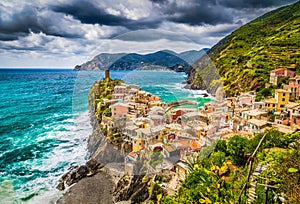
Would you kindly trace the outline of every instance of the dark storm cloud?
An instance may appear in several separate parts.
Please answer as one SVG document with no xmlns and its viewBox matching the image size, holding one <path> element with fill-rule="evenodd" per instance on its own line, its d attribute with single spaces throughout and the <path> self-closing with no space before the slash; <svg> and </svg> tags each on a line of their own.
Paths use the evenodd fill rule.
<svg viewBox="0 0 300 204">
<path fill-rule="evenodd" d="M 27 34 L 23 32 L 6 33 L 4 33 L 4 32 L 0 30 L 0 41 L 9 41 L 16 40 L 20 37 L 25 37 Z"/>
<path fill-rule="evenodd" d="M 207 1 L 200 2 L 196 1 L 192 6 L 179 6 L 175 3 L 176 4 L 170 4 L 168 7 L 167 5 L 165 11 L 166 15 L 166 19 L 173 22 L 178 23 L 182 23 L 192 25 L 205 25 L 203 24 L 216 25 L 222 23 L 232 23 L 233 21 L 233 16 L 231 15 L 229 10 L 225 8 L 218 5 L 216 5 Z"/>
<path fill-rule="evenodd" d="M 209 25 L 213 26 L 221 24 L 229 24 L 242 25 L 238 21 L 244 23 L 273 8 L 295 2 L 295 0 L 199 0 L 174 1 L 168 0 L 148 0 L 152 3 L 152 7 L 145 7 L 145 13 L 149 12 L 149 16 L 135 19 L 135 20 L 125 16 L 119 8 L 119 15 L 112 14 L 105 10 L 109 7 L 115 8 L 116 2 L 106 1 L 106 8 L 101 7 L 92 0 L 70 0 L 65 3 L 54 3 L 49 0 L 36 6 L 32 4 L 25 3 L 20 5 L 20 9 L 13 9 L 11 13 L 7 14 L 9 17 L 3 17 L 7 9 L 3 3 L 0 3 L 0 40 L 5 41 L 17 40 L 21 37 L 25 37 L 32 32 L 37 33 L 41 32 L 47 35 L 68 38 L 84 38 L 88 31 L 84 28 L 78 28 L 78 25 L 88 24 L 93 25 L 97 24 L 106 26 L 103 31 L 109 34 L 104 34 L 104 38 L 111 38 L 129 30 L 150 29 L 163 28 L 164 23 L 184 24 L 190 26 L 196 26 Z M 125 1 L 121 4 L 130 11 L 134 8 L 135 4 L 129 1 Z M 213 36 L 219 36 L 228 34 L 229 30 L 210 33 Z M 109 27 L 120 27 L 111 32 Z M 77 23 L 76 30 L 72 26 Z M 243 21 L 239 20 L 243 17 Z"/>
<path fill-rule="evenodd" d="M 21 37 L 25 36 L 31 32 L 37 33 L 42 32 L 48 35 L 71 38 L 77 38 L 82 37 L 75 33 L 69 32 L 65 29 L 59 29 L 59 18 L 53 18 L 43 17 L 37 13 L 42 11 L 37 8 L 29 6 L 24 6 L 21 11 L 13 14 L 8 21 L 6 18 L 5 20 L 0 17 L 0 40 L 15 40 Z"/>
<path fill-rule="evenodd" d="M 150 0 L 151 2 L 159 4 L 166 3 L 169 1 L 167 0 Z"/>
<path fill-rule="evenodd" d="M 188 1 L 184 4 L 179 1 L 157 0 L 150 0 L 161 12 L 167 20 L 173 22 L 178 23 L 182 23 L 194 26 L 195 25 L 202 25 L 206 24 L 211 25 L 215 25 L 225 23 L 234 23 L 235 20 L 243 16 L 246 12 L 253 11 L 256 9 L 262 9 L 276 7 L 284 5 L 295 2 L 295 0 L 194 0 Z M 237 17 L 237 14 L 242 15 Z"/>
<path fill-rule="evenodd" d="M 150 28 L 157 28 L 162 21 L 159 19 L 151 19 L 143 18 L 138 20 L 134 20 L 121 16 L 114 15 L 107 13 L 104 9 L 99 7 L 88 1 L 75 1 L 68 4 L 54 5 L 50 8 L 55 12 L 62 13 L 73 16 L 75 19 L 79 20 L 83 23 L 90 24 L 96 24 L 110 26 L 122 26 L 132 30 Z"/>
<path fill-rule="evenodd" d="M 124 17 L 121 17 L 113 15 L 107 13 L 101 8 L 97 8 L 93 3 L 86 1 L 77 1 L 70 4 L 53 5 L 51 8 L 53 11 L 70 15 L 79 20 L 83 23 L 91 24 L 95 24 L 97 23 L 103 25 L 108 25 L 113 26 L 124 25 L 129 20 Z"/>
<path fill-rule="evenodd" d="M 38 30 L 38 25 L 36 17 L 36 13 L 33 8 L 27 6 L 20 12 L 12 15 L 11 20 L 3 20 L 0 16 L 0 36 L 1 40 L 10 40 L 16 39 L 20 35 L 24 35 L 25 33 L 29 33 L 29 29 L 36 30 Z"/>
</svg>

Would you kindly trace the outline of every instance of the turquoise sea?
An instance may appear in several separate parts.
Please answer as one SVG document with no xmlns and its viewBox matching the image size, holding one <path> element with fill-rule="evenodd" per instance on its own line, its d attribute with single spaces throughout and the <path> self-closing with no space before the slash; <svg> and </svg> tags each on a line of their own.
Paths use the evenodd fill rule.
<svg viewBox="0 0 300 204">
<path fill-rule="evenodd" d="M 55 189 L 61 175 L 73 166 L 83 164 L 88 157 L 86 150 L 87 140 L 92 130 L 89 124 L 89 118 L 87 108 L 87 99 L 89 88 L 95 80 L 103 79 L 103 72 L 79 72 L 68 69 L 64 70 L 60 69 L 0 69 L 0 203 L 52 203 L 62 193 Z M 201 98 L 202 91 L 195 91 L 184 89 L 182 83 L 186 77 L 184 73 L 149 71 L 111 71 L 111 77 L 115 79 L 122 79 L 127 83 L 140 85 L 143 89 L 159 96 L 165 102 L 187 99 L 198 101 L 199 106 L 210 99 Z"/>
</svg>

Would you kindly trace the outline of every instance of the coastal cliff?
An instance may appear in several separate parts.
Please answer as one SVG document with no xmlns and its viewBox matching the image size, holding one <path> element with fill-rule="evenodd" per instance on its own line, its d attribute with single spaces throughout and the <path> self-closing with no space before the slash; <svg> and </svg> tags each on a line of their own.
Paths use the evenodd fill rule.
<svg viewBox="0 0 300 204">
<path fill-rule="evenodd" d="M 101 100 L 110 94 L 109 91 L 106 92 L 102 91 L 100 86 L 104 87 L 106 90 L 109 86 L 111 89 L 108 89 L 112 90 L 114 86 L 118 84 L 120 81 L 116 80 L 111 82 L 111 86 L 104 85 L 100 85 L 101 81 L 96 81 L 91 88 L 88 100 L 88 107 L 90 115 L 91 124 L 93 128 L 93 133 L 89 136 L 88 143 L 88 151 L 90 155 L 90 158 L 94 159 L 99 162 L 105 165 L 105 164 L 117 162 L 123 162 L 124 154 L 124 148 L 119 144 L 113 144 L 107 137 L 107 132 L 103 131 L 99 125 L 101 121 L 100 121 L 102 113 L 107 108 L 107 105 L 103 105 L 100 109 L 101 112 L 97 112 L 97 101 L 102 104 Z"/>
<path fill-rule="evenodd" d="M 187 86 L 186 84 L 185 88 L 196 90 L 206 90 L 210 93 L 215 96 L 217 93 L 218 89 L 222 89 L 223 85 L 221 78 L 215 65 L 208 55 L 204 55 L 187 70 L 188 76 L 186 80 Z"/>
<path fill-rule="evenodd" d="M 57 188 L 63 191 L 66 187 L 71 186 L 57 202 L 58 204 L 71 203 L 115 203 L 121 201 L 127 201 L 137 203 L 144 201 L 149 197 L 147 184 L 142 182 L 144 175 L 139 175 L 135 176 L 124 173 L 124 161 L 125 155 L 131 151 L 131 145 L 124 141 L 114 142 L 109 137 L 110 132 L 101 128 L 101 116 L 103 112 L 108 106 L 103 104 L 103 98 L 109 98 L 110 92 L 114 87 L 122 81 L 118 80 L 111 80 L 109 77 L 100 81 L 95 82 L 90 89 L 90 92 L 88 100 L 88 106 L 90 115 L 90 119 L 93 130 L 92 134 L 89 136 L 87 149 L 89 154 L 89 161 L 84 165 L 75 167 L 64 175 L 63 175 Z M 105 92 L 102 88 L 103 88 L 107 91 Z"/>
</svg>

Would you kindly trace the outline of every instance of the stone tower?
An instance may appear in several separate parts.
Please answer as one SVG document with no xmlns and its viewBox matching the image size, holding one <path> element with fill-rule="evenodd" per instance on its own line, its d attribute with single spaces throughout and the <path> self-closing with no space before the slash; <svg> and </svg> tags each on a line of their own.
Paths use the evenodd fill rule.
<svg viewBox="0 0 300 204">
<path fill-rule="evenodd" d="M 106 70 L 105 71 L 105 79 L 110 79 L 110 73 L 108 69 Z"/>
</svg>

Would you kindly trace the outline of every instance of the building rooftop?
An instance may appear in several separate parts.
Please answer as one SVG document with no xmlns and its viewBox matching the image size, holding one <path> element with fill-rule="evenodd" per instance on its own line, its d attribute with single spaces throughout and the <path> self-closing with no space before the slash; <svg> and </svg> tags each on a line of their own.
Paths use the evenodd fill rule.
<svg viewBox="0 0 300 204">
<path fill-rule="evenodd" d="M 248 123 L 253 124 L 259 127 L 261 127 L 267 125 L 267 122 L 265 121 L 260 120 L 256 119 L 250 119 L 248 122 Z"/>
<path fill-rule="evenodd" d="M 276 89 L 275 92 L 284 93 L 289 93 L 289 91 L 282 89 Z"/>
<path fill-rule="evenodd" d="M 122 88 L 126 89 L 127 87 L 127 85 L 117 85 L 113 88 Z"/>
<path fill-rule="evenodd" d="M 186 114 L 182 115 L 183 118 L 187 118 L 199 116 L 206 116 L 198 112 L 190 112 L 188 113 L 184 113 Z"/>
<path fill-rule="evenodd" d="M 171 123 L 173 124 L 167 124 L 166 127 L 174 130 L 182 130 L 182 126 L 179 124 Z"/>
<path fill-rule="evenodd" d="M 245 111 L 244 113 L 248 114 L 250 116 L 255 116 L 253 117 L 266 114 L 268 113 L 264 111 L 262 111 L 255 109 L 256 110 Z"/>
<path fill-rule="evenodd" d="M 287 69 L 283 68 L 277 68 L 279 69 L 272 70 L 271 73 L 274 73 L 279 72 Z"/>
<path fill-rule="evenodd" d="M 285 134 L 288 133 L 293 133 L 296 131 L 289 126 L 284 125 L 280 124 L 277 124 L 273 126 L 280 132 Z"/>
<path fill-rule="evenodd" d="M 276 99 L 275 98 L 271 98 L 269 99 L 265 99 L 264 102 L 267 103 L 277 103 Z"/>
<path fill-rule="evenodd" d="M 163 119 L 164 117 L 165 116 L 154 114 L 156 115 L 150 115 L 149 117 L 152 119 Z"/>
<path fill-rule="evenodd" d="M 150 108 L 150 111 L 163 111 L 164 109 L 162 107 L 158 106 L 154 106 Z"/>
<path fill-rule="evenodd" d="M 199 144 L 194 140 L 179 140 L 181 141 L 177 141 L 178 147 L 190 147 L 192 149 L 197 150 L 195 149 L 199 149 L 201 148 L 200 144 Z"/>
<path fill-rule="evenodd" d="M 125 103 L 119 102 L 117 103 L 116 103 L 112 105 L 111 106 L 111 107 L 120 106 L 129 107 L 129 105 Z"/>
<path fill-rule="evenodd" d="M 292 109 L 297 107 L 300 106 L 300 103 L 290 102 L 289 102 L 284 106 L 287 108 Z"/>
<path fill-rule="evenodd" d="M 124 96 L 126 94 L 113 93 L 112 96 Z"/>
<path fill-rule="evenodd" d="M 165 149 L 169 152 L 175 151 L 176 150 L 175 147 L 169 144 L 164 144 L 162 145 L 164 149 Z"/>
<path fill-rule="evenodd" d="M 262 101 L 254 101 L 253 104 L 255 105 L 264 104 L 264 102 Z"/>
<path fill-rule="evenodd" d="M 151 129 L 152 132 L 157 132 L 161 131 L 165 129 L 165 127 L 161 125 L 153 127 Z"/>
<path fill-rule="evenodd" d="M 131 126 L 126 126 L 126 128 L 124 129 L 131 130 L 135 130 L 139 128 L 133 125 L 129 125 Z"/>
</svg>

